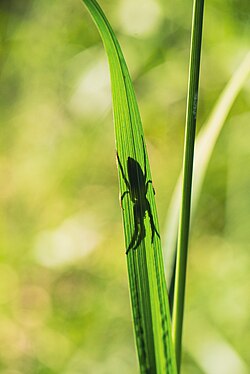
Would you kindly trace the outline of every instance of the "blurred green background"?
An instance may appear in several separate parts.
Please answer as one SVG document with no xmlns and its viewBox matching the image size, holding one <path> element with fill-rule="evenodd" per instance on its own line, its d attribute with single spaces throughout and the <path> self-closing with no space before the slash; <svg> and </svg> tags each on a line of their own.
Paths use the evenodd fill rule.
<svg viewBox="0 0 250 374">
<path fill-rule="evenodd" d="M 1 53 L 0 58 L 0 113 L 1 123 L 0 158 L 0 372 L 4 374 L 58 373 L 69 374 L 138 373 L 131 320 L 119 201 L 108 65 L 97 30 L 80 0 L 51 1 L 47 0 L 6 0 L 0 2 Z M 250 318 L 250 235 L 249 222 L 250 200 L 250 127 L 250 84 L 248 80 L 235 103 L 213 154 L 192 229 L 188 270 L 183 357 L 183 374 L 241 374 L 250 372 Z M 112 0 L 100 2 L 120 41 L 134 82 L 143 121 L 154 181 L 160 224 L 163 233 L 170 199 L 181 167 L 184 129 L 192 2 L 176 0 Z M 221 92 L 249 49 L 250 21 L 250 0 L 232 0 L 225 2 L 210 0 L 205 5 L 205 12 L 200 94 L 197 127 L 201 127 Z"/>
</svg>

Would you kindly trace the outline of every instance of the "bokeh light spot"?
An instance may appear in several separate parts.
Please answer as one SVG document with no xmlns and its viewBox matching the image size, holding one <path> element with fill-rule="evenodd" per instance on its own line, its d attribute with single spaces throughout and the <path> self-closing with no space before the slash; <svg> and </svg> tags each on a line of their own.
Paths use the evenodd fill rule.
<svg viewBox="0 0 250 374">
<path fill-rule="evenodd" d="M 160 10 L 159 6 L 156 1 L 150 0 L 145 1 L 143 0 L 137 0 L 136 2 L 132 0 L 124 0 L 121 4 L 121 6 L 119 10 L 119 14 L 122 28 L 128 34 L 134 35 L 135 34 L 141 36 L 146 36 L 151 33 L 156 27 L 160 19 Z"/>
<path fill-rule="evenodd" d="M 101 235 L 96 225 L 96 219 L 92 217 L 77 215 L 66 220 L 58 227 L 53 230 L 47 230 L 40 233 L 37 238 L 34 249 L 34 255 L 38 262 L 47 267 L 52 267 L 69 264 L 83 257 L 93 250 L 97 246 L 101 239 Z"/>
</svg>

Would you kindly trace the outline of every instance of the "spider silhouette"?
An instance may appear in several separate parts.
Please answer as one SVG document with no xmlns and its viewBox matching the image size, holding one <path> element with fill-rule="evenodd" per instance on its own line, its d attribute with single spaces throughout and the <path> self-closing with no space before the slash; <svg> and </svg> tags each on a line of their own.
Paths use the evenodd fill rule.
<svg viewBox="0 0 250 374">
<path fill-rule="evenodd" d="M 134 230 L 130 243 L 126 251 L 127 255 L 131 249 L 136 250 L 142 241 L 146 236 L 146 232 L 144 222 L 146 216 L 146 212 L 148 212 L 152 234 L 151 239 L 151 243 L 153 243 L 155 233 L 160 239 L 160 236 L 155 226 L 152 212 L 150 204 L 147 198 L 148 186 L 153 183 L 151 180 L 147 180 L 146 159 L 146 155 L 144 142 L 143 141 L 144 161 L 144 173 L 139 163 L 134 159 L 132 157 L 128 157 L 127 162 L 127 169 L 128 179 L 126 176 L 118 154 L 117 155 L 117 159 L 120 170 L 124 181 L 127 187 L 126 191 L 122 193 L 121 198 L 121 205 L 122 207 L 122 202 L 125 196 L 128 194 L 133 204 Z"/>
</svg>

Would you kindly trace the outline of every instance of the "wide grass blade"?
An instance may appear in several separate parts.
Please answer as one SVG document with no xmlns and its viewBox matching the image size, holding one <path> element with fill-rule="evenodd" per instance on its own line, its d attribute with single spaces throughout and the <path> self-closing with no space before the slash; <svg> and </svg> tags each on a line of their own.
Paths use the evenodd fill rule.
<svg viewBox="0 0 250 374">
<path fill-rule="evenodd" d="M 140 116 L 130 76 L 121 50 L 115 35 L 102 10 L 95 0 L 83 0 L 97 26 L 103 41 L 108 57 L 110 69 L 113 103 L 113 109 L 115 128 L 118 170 L 122 200 L 122 212 L 123 218 L 130 290 L 134 327 L 141 373 L 167 373 L 172 374 L 176 373 L 176 364 L 171 335 L 170 320 L 170 315 L 159 231 L 154 195 Z"/>
<path fill-rule="evenodd" d="M 209 117 L 199 133 L 196 140 L 194 163 L 193 188 L 191 215 L 191 222 L 192 217 L 195 213 L 202 188 L 208 165 L 218 138 L 226 122 L 227 117 L 235 101 L 250 73 L 250 54 L 249 51 L 238 68 L 234 73 L 219 97 Z M 178 228 L 178 224 L 181 195 L 181 174 L 179 177 L 172 196 L 166 222 L 166 226 L 164 232 L 164 254 L 166 267 L 167 283 L 173 291 L 174 274 Z M 173 294 L 171 292 L 170 297 L 170 302 L 172 303 Z"/>
</svg>

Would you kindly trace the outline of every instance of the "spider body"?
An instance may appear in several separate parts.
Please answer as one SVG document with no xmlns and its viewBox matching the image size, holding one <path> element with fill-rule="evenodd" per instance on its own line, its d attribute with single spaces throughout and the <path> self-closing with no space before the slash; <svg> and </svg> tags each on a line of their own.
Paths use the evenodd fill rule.
<svg viewBox="0 0 250 374">
<path fill-rule="evenodd" d="M 131 157 L 128 157 L 127 162 L 127 171 L 128 179 L 126 176 L 117 152 L 117 159 L 120 170 L 124 181 L 126 185 L 127 189 L 121 196 L 121 206 L 125 196 L 128 195 L 133 205 L 134 231 L 129 245 L 126 251 L 127 255 L 131 249 L 136 250 L 142 241 L 146 237 L 146 233 L 144 221 L 147 212 L 149 217 L 152 235 L 151 236 L 151 242 L 153 243 L 155 233 L 159 238 L 160 236 L 154 224 L 152 211 L 149 202 L 147 198 L 148 186 L 153 183 L 151 180 L 147 180 L 146 159 L 145 147 L 143 142 L 144 158 L 144 173 L 140 165 L 136 160 Z"/>
<path fill-rule="evenodd" d="M 146 194 L 147 193 L 146 188 L 146 177 L 143 173 L 141 168 L 138 162 L 129 156 L 127 162 L 128 182 L 129 180 L 128 192 L 133 203 L 137 203 L 140 199 L 141 204 L 139 205 L 143 205 Z M 139 186 L 140 188 L 137 187 Z"/>
</svg>

